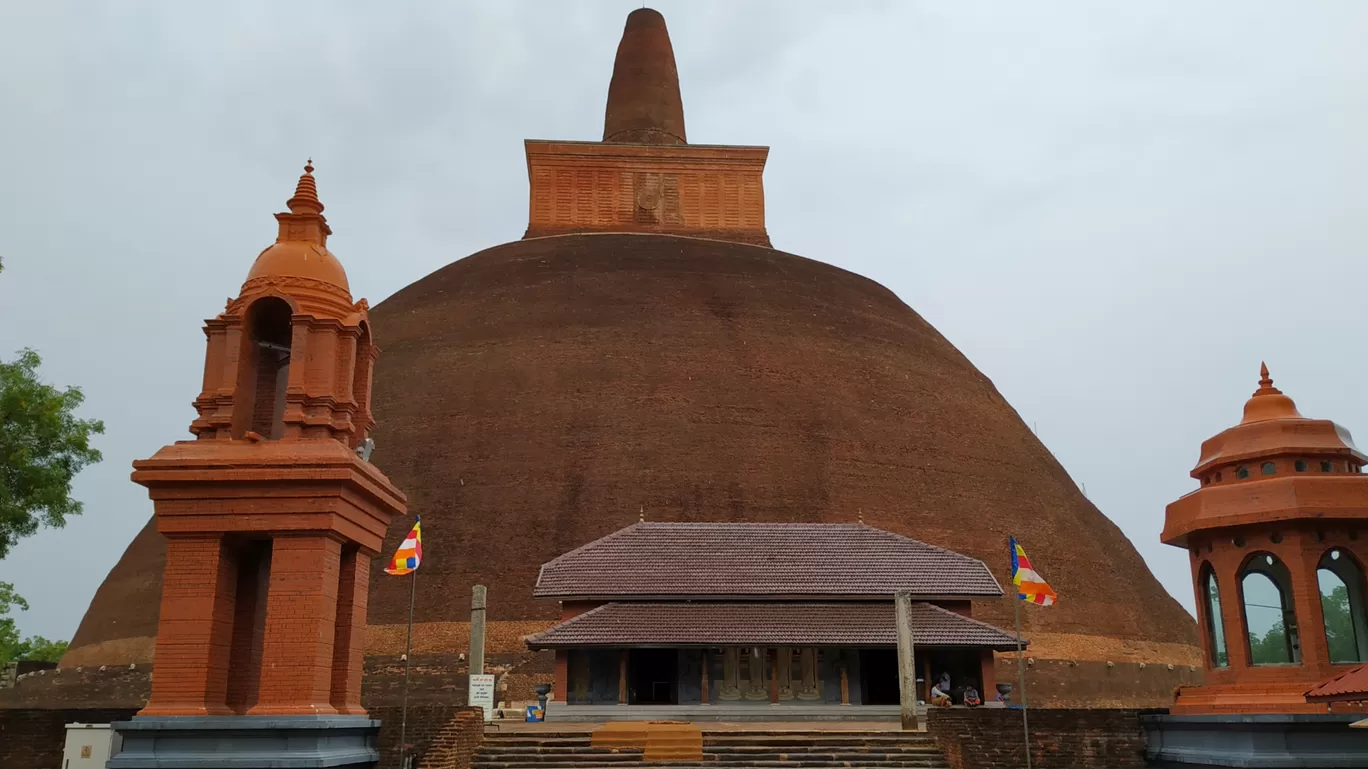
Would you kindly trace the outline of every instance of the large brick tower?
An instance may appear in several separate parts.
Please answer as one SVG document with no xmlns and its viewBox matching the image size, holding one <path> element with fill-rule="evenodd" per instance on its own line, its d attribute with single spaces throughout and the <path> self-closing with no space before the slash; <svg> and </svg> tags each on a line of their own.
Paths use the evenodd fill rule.
<svg viewBox="0 0 1368 769">
<path fill-rule="evenodd" d="M 360 702 L 364 634 L 371 559 L 378 553 L 390 521 L 405 512 L 405 496 L 367 460 L 372 366 L 378 351 L 371 338 L 366 301 L 353 302 L 343 267 L 327 249 L 329 230 L 309 164 L 279 221 L 278 240 L 259 255 L 237 297 L 205 325 L 207 349 L 202 392 L 195 401 L 194 440 L 177 442 L 134 464 L 133 480 L 149 488 L 158 531 L 167 539 L 167 553 L 151 697 L 139 717 L 124 725 L 125 747 L 119 766 L 165 765 L 170 756 L 149 737 L 170 728 L 211 741 L 233 736 L 214 750 L 233 753 L 241 766 L 250 766 L 254 749 L 278 752 L 279 729 L 304 729 L 290 743 L 322 741 L 361 761 L 374 759 L 366 730 L 374 728 Z M 264 721 L 243 716 L 271 716 L 269 733 L 243 736 Z"/>
<path fill-rule="evenodd" d="M 1368 625 L 1365 621 L 1364 563 L 1368 561 L 1368 475 L 1360 474 L 1368 458 L 1354 446 L 1347 429 L 1329 420 L 1303 418 L 1290 398 L 1274 387 L 1265 365 L 1256 391 L 1246 404 L 1241 422 L 1204 442 L 1198 464 L 1191 473 L 1201 487 L 1167 506 L 1163 542 L 1190 550 L 1192 575 L 1207 666 L 1205 686 L 1181 689 L 1172 710 L 1174 714 L 1326 713 L 1326 705 L 1306 703 L 1303 694 L 1317 683 L 1368 660 Z"/>
</svg>

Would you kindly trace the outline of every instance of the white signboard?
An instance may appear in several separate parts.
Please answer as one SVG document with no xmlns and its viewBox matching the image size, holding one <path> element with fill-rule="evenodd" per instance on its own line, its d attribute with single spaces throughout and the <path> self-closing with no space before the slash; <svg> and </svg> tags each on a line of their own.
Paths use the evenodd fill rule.
<svg viewBox="0 0 1368 769">
<path fill-rule="evenodd" d="M 491 674 L 469 675 L 468 696 L 469 705 L 483 708 L 484 714 L 485 723 L 492 721 L 494 709 L 495 676 Z"/>
</svg>

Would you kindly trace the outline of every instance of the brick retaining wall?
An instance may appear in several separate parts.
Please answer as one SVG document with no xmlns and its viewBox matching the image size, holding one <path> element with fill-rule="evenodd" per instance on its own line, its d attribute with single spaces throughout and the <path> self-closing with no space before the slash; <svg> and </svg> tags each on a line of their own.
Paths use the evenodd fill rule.
<svg viewBox="0 0 1368 769">
<path fill-rule="evenodd" d="M 65 725 L 72 722 L 103 723 L 127 719 L 136 712 L 131 709 L 107 709 L 40 710 L 36 709 L 10 710 L 0 709 L 0 767 L 31 769 L 60 769 L 65 741 Z"/>
<path fill-rule="evenodd" d="M 413 747 L 412 753 L 420 758 L 416 765 L 423 769 L 469 769 L 472 756 L 483 740 L 484 728 L 481 709 L 462 706 L 432 705 L 409 706 L 405 740 Z M 381 757 L 376 769 L 398 769 L 401 722 L 401 709 L 397 707 L 371 707 L 370 716 L 382 720 L 379 742 Z"/>
<path fill-rule="evenodd" d="M 1031 764 L 1034 769 L 1143 769 L 1145 741 L 1139 718 L 1142 713 L 1159 712 L 1128 709 L 1032 709 L 1029 714 L 1031 733 Z M 978 708 L 979 709 L 933 709 L 928 714 L 928 732 L 934 736 L 952 769 L 1018 769 L 1024 765 L 1022 714 L 1020 710 Z"/>
</svg>

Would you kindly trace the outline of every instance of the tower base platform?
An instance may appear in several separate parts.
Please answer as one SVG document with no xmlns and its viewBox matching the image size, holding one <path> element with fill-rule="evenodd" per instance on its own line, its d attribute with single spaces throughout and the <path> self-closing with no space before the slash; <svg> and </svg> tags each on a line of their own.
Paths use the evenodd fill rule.
<svg viewBox="0 0 1368 769">
<path fill-rule="evenodd" d="M 370 767 L 379 759 L 378 740 L 380 721 L 364 716 L 221 716 L 135 717 L 128 721 L 113 723 L 113 728 L 122 738 L 122 750 L 108 762 L 107 769 L 279 769 L 338 767 Z"/>
<path fill-rule="evenodd" d="M 1368 730 L 1349 726 L 1363 719 L 1363 713 L 1340 714 L 1145 715 L 1140 718 L 1147 739 L 1146 758 L 1152 766 L 1174 769 L 1185 767 L 1236 767 L 1267 769 L 1334 769 L 1368 766 Z"/>
</svg>

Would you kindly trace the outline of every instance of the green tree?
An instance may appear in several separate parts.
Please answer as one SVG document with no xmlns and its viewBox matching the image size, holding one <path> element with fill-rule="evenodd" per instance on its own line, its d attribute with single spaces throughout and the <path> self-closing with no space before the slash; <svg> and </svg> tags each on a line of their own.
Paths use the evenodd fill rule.
<svg viewBox="0 0 1368 769">
<path fill-rule="evenodd" d="M 1359 662 L 1359 652 L 1347 587 L 1341 582 L 1331 589 L 1329 593 L 1321 592 L 1321 599 L 1329 654 L 1332 662 Z"/>
<path fill-rule="evenodd" d="M 85 398 L 78 387 L 59 389 L 43 382 L 37 372 L 42 360 L 34 350 L 25 349 L 11 362 L 0 361 L 0 559 L 4 558 L 19 539 L 32 534 L 42 525 L 62 527 L 67 516 L 80 514 L 83 505 L 71 497 L 71 484 L 75 475 L 87 465 L 100 461 L 101 453 L 90 446 L 90 436 L 104 432 L 102 421 L 77 418 L 74 413 Z"/>
<path fill-rule="evenodd" d="M 19 539 L 32 534 L 42 525 L 62 527 L 67 516 L 81 514 L 82 504 L 71 496 L 71 481 L 82 468 L 101 460 L 101 453 L 90 446 L 90 436 L 103 433 L 105 427 L 100 420 L 80 419 L 73 414 L 83 401 L 81 389 L 72 386 L 62 390 L 42 382 L 37 371 L 42 361 L 36 352 L 24 348 L 12 362 L 0 361 L 0 559 L 4 558 Z M 0 663 L 16 659 L 56 660 L 65 651 L 66 643 L 36 636 L 21 640 L 11 609 L 28 610 L 28 603 L 13 590 L 12 584 L 0 582 Z"/>
<path fill-rule="evenodd" d="M 1277 620 L 1261 639 L 1256 633 L 1250 632 L 1250 642 L 1251 660 L 1253 664 L 1286 664 L 1292 662 L 1290 650 L 1287 641 L 1283 623 Z"/>
<path fill-rule="evenodd" d="M 29 608 L 28 603 L 14 591 L 12 584 L 0 581 L 0 665 L 14 660 L 31 660 L 57 662 L 65 652 L 68 644 L 64 641 L 51 641 L 41 636 L 33 636 L 21 640 L 16 620 L 10 613 L 12 609 L 17 608 L 22 611 Z"/>
</svg>

